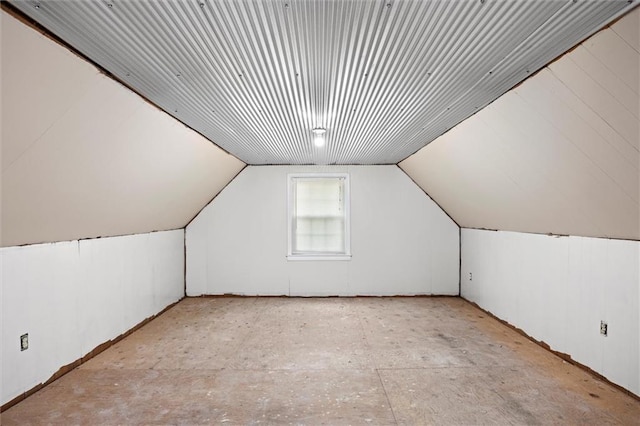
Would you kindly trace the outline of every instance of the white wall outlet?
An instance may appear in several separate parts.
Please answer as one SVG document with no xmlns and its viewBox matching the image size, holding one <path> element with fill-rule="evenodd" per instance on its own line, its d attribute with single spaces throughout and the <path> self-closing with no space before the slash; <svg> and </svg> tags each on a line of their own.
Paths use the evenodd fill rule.
<svg viewBox="0 0 640 426">
<path fill-rule="evenodd" d="M 469 281 L 472 281 L 473 279 L 472 272 L 469 272 Z"/>
<path fill-rule="evenodd" d="M 608 332 L 608 325 L 605 321 L 601 321 L 600 324 L 600 334 L 607 336 Z"/>
<path fill-rule="evenodd" d="M 20 347 L 21 351 L 23 351 L 27 350 L 29 346 L 28 333 L 27 333 L 20 336 Z"/>
</svg>

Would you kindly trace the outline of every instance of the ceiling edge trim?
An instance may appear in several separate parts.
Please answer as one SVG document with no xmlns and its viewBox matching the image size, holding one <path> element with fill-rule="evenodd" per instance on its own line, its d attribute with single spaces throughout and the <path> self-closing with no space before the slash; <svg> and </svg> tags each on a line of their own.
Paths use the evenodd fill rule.
<svg viewBox="0 0 640 426">
<path fill-rule="evenodd" d="M 511 233 L 524 234 L 545 236 L 557 238 L 566 238 L 570 237 L 577 238 L 585 238 L 605 240 L 621 241 L 636 242 L 640 243 L 640 239 L 626 238 L 620 238 L 601 236 L 596 236 L 576 235 L 566 234 L 546 233 L 527 231 L 518 231 L 502 229 L 495 229 L 472 227 L 461 227 L 461 229 L 474 230 L 480 231 L 495 232 L 507 232 Z"/>
<path fill-rule="evenodd" d="M 113 235 L 103 236 L 85 237 L 72 239 L 68 240 L 50 241 L 45 241 L 8 246 L 0 246 L 0 251 L 10 249 L 28 247 L 42 245 L 49 245 L 61 243 L 65 243 L 80 242 L 90 240 L 97 240 L 99 239 L 104 240 L 108 239 L 151 234 L 167 232 L 179 231 L 180 230 L 184 231 L 186 228 L 181 227 L 179 228 L 174 228 L 163 230 L 156 230 L 144 232 L 136 233 L 130 233 Z"/>
<path fill-rule="evenodd" d="M 309 166 L 326 167 L 353 166 L 391 166 L 398 165 L 398 163 L 340 163 L 337 162 L 333 163 L 273 163 L 245 163 L 248 165 L 255 167 L 267 167 L 290 166 Z"/>
</svg>

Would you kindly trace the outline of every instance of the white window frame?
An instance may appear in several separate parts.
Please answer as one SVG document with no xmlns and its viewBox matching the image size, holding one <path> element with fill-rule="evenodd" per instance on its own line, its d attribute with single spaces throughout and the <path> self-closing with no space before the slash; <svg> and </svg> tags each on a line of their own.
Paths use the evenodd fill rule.
<svg viewBox="0 0 640 426">
<path fill-rule="evenodd" d="M 287 175 L 287 200 L 288 206 L 287 210 L 288 220 L 288 246 L 287 259 L 297 261 L 312 261 L 323 260 L 342 261 L 351 259 L 350 232 L 350 182 L 348 173 L 291 173 Z M 293 189 L 293 181 L 297 178 L 340 178 L 344 179 L 344 202 L 345 228 L 344 233 L 345 249 L 345 253 L 329 253 L 325 254 L 319 253 L 293 253 L 293 217 L 294 209 L 293 202 L 294 198 Z"/>
</svg>

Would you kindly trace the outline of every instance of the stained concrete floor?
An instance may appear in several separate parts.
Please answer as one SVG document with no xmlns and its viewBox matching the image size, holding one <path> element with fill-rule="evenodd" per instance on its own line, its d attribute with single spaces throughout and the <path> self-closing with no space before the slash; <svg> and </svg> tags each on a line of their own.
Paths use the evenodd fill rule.
<svg viewBox="0 0 640 426">
<path fill-rule="evenodd" d="M 640 424 L 640 402 L 552 354 L 458 298 L 191 298 L 184 300 L 153 321 L 73 371 L 0 415 L 2 424 L 275 424 L 416 424 Z"/>
</svg>

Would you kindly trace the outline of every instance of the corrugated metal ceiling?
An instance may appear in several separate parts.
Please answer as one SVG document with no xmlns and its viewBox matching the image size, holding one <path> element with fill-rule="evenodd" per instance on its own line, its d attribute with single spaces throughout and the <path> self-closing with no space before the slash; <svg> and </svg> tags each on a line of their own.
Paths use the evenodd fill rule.
<svg viewBox="0 0 640 426">
<path fill-rule="evenodd" d="M 487 0 L 459 1 L 376 0 L 268 0 L 264 1 L 216 0 L 153 1 L 133 0 L 71 1 L 27 1 L 10 1 L 16 7 L 172 115 L 248 164 L 383 164 L 399 162 L 487 104 L 598 29 L 637 5 L 636 1 L 509 1 Z M 312 128 L 327 128 L 325 147 L 314 147 Z"/>
</svg>

